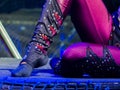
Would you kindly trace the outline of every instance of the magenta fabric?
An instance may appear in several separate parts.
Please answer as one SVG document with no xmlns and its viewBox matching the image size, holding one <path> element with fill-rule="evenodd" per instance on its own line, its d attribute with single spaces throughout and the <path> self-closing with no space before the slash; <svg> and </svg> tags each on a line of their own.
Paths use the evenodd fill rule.
<svg viewBox="0 0 120 90">
<path fill-rule="evenodd" d="M 58 0 L 59 4 L 60 7 L 62 11 L 64 16 L 66 16 L 70 10 L 71 12 L 71 18 L 73 23 L 83 42 L 79 43 L 76 43 L 70 46 L 64 51 L 63 56 L 62 55 L 63 60 L 71 61 L 78 60 L 84 60 L 83 57 L 84 59 L 87 55 L 86 54 L 86 51 L 89 46 L 95 54 L 100 57 L 103 57 L 104 53 L 103 52 L 103 47 L 106 46 L 109 50 L 113 59 L 114 59 L 116 64 L 119 66 L 120 64 L 120 49 L 114 46 L 109 46 L 108 43 L 111 37 L 112 27 L 112 18 L 110 14 L 108 12 L 102 0 Z M 88 43 L 85 43 L 86 42 Z"/>
<path fill-rule="evenodd" d="M 57 0 L 61 10 L 63 14 L 64 20 L 70 11 L 71 19 L 79 35 L 82 40 L 82 42 L 75 43 L 69 46 L 64 52 L 62 57 L 60 58 L 54 58 L 52 59 L 50 64 L 51 66 L 55 72 L 56 73 L 64 76 L 73 77 L 80 77 L 84 75 L 85 74 L 89 74 L 91 78 L 92 77 L 119 77 L 120 75 L 120 69 L 119 71 L 120 65 L 120 48 L 113 46 L 109 46 L 109 40 L 111 39 L 112 27 L 112 18 L 110 14 L 108 13 L 107 9 L 102 1 L 103 0 Z"/>
<path fill-rule="evenodd" d="M 64 18 L 66 17 L 64 16 L 67 16 L 69 11 L 70 11 L 72 3 L 73 3 L 73 0 L 57 0 L 58 3 L 63 14 Z"/>
<path fill-rule="evenodd" d="M 104 44 L 108 44 L 109 38 L 110 38 L 110 34 L 112 29 L 112 19 L 105 6 L 103 2 L 101 1 L 103 0 L 74 0 L 73 5 L 72 3 L 72 8 L 71 12 L 72 12 L 71 14 L 72 20 L 78 32 L 79 33 L 82 40 L 82 41 L 94 43 Z"/>
<path fill-rule="evenodd" d="M 64 52 L 63 56 L 64 60 L 73 60 L 71 61 L 76 60 L 81 60 L 87 56 L 86 53 L 86 51 L 88 47 L 92 49 L 92 50 L 97 56 L 102 57 L 103 57 L 104 53 L 103 54 L 103 49 L 104 47 L 102 45 L 98 44 L 84 43 L 76 43 L 72 45 L 67 48 Z M 109 50 L 111 54 L 113 59 L 114 59 L 116 64 L 120 65 L 120 55 L 119 57 L 120 53 L 120 49 L 114 46 L 107 46 L 107 47 Z"/>
<path fill-rule="evenodd" d="M 112 20 L 111 16 L 108 12 L 102 0 L 58 0 L 59 5 L 64 16 L 66 16 L 70 10 L 71 12 L 71 17 L 74 24 L 83 41 L 87 42 L 89 43 L 80 43 L 74 44 L 67 48 L 64 53 L 63 56 L 63 57 L 68 59 L 69 60 L 74 60 L 74 58 L 80 58 L 80 59 L 85 57 L 86 55 L 86 49 L 89 45 L 95 53 L 100 57 L 104 56 L 103 55 L 103 47 L 104 45 L 108 45 L 109 39 L 110 39 L 110 35 L 112 31 Z M 113 57 L 119 65 L 120 63 L 120 59 L 119 55 L 120 51 L 118 48 L 110 46 L 108 46 Z M 94 43 L 95 44 L 90 44 L 90 43 Z"/>
</svg>

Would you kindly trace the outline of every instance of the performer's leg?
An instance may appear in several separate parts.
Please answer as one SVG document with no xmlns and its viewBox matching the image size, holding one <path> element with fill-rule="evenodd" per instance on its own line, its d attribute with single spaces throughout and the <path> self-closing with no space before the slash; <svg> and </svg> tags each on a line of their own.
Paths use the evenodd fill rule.
<svg viewBox="0 0 120 90">
<path fill-rule="evenodd" d="M 72 1 L 73 0 L 46 0 L 45 6 L 42 12 L 42 14 L 36 26 L 36 28 L 34 32 L 34 34 L 30 43 L 29 44 L 28 48 L 25 55 L 23 59 L 20 63 L 20 64 L 12 73 L 13 76 L 29 76 L 31 73 L 33 69 L 33 68 L 41 66 L 47 63 L 48 59 L 47 54 L 47 49 L 49 48 L 52 41 L 53 36 L 54 36 L 59 32 L 59 28 L 61 25 L 70 8 Z"/>
<path fill-rule="evenodd" d="M 79 33 L 82 40 L 83 41 L 92 43 L 107 44 L 108 44 L 109 39 L 111 38 L 110 36 L 112 28 L 112 19 L 105 6 L 103 2 L 101 1 L 103 0 L 75 0 L 73 4 L 72 5 L 71 18 L 76 28 L 78 33 Z"/>
<path fill-rule="evenodd" d="M 91 75 L 93 77 L 119 77 L 120 75 L 120 49 L 114 46 L 103 46 L 99 44 L 82 43 L 77 43 L 70 46 L 65 50 L 61 61 L 59 61 L 53 66 L 54 63 L 53 62 L 51 63 L 52 67 L 55 71 L 57 73 L 62 74 L 60 75 L 73 76 L 79 76 L 79 77 L 86 73 Z"/>
<path fill-rule="evenodd" d="M 120 73 L 119 69 L 120 61 L 119 63 L 120 58 L 119 56 L 120 50 L 120 49 L 119 49 L 115 47 L 108 47 L 110 46 L 104 47 L 104 45 L 108 45 L 108 44 L 112 30 L 112 21 L 111 17 L 107 11 L 107 10 L 102 1 L 103 0 L 75 0 L 73 3 L 71 14 L 72 20 L 82 40 L 87 42 L 96 43 L 94 44 L 82 43 L 74 44 L 66 49 L 61 60 L 62 61 L 58 60 L 57 64 L 52 63 L 54 62 L 53 61 L 52 59 L 51 65 L 55 72 L 60 73 L 60 74 L 69 76 L 73 74 L 76 76 L 77 75 L 81 75 L 84 73 L 88 73 L 92 75 L 93 76 L 98 76 L 98 74 L 103 73 L 103 77 L 105 76 L 109 76 L 109 73 L 111 77 L 112 76 L 117 76 L 118 74 L 116 73 Z M 91 53 L 92 55 L 94 57 L 91 57 Z M 111 75 L 112 71 L 113 73 L 113 75 Z M 75 72 L 75 68 L 76 66 L 76 70 Z M 54 64 L 54 66 L 52 65 Z M 55 59 L 54 60 L 55 62 Z M 80 68 L 77 68 L 78 67 Z"/>
</svg>

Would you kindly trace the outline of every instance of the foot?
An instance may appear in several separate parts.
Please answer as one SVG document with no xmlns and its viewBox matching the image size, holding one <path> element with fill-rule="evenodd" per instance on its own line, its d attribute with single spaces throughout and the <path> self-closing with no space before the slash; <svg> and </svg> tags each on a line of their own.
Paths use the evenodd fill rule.
<svg viewBox="0 0 120 90">
<path fill-rule="evenodd" d="M 26 62 L 22 62 L 16 69 L 11 72 L 13 73 L 11 73 L 13 77 L 27 77 L 31 75 L 33 69 L 31 65 L 27 64 Z"/>
<path fill-rule="evenodd" d="M 48 60 L 48 56 L 44 54 L 39 52 L 39 51 L 35 49 L 36 45 L 35 47 L 36 43 L 31 43 L 28 50 L 27 51 L 24 57 L 23 58 L 23 59 L 20 63 L 18 67 L 14 70 L 12 72 L 12 76 L 17 77 L 27 77 L 31 75 L 33 68 L 36 68 L 42 66 L 46 64 Z"/>
</svg>

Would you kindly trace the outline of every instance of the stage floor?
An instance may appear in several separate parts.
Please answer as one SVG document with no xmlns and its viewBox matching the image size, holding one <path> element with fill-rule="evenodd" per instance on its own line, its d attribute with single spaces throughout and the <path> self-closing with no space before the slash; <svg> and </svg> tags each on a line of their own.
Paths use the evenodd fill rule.
<svg viewBox="0 0 120 90">
<path fill-rule="evenodd" d="M 11 71 L 16 68 L 21 60 L 18 60 L 14 58 L 0 58 L 0 90 L 120 90 L 120 79 L 118 78 L 66 78 L 59 76 L 55 75 L 49 65 L 49 61 L 48 64 L 44 66 L 33 70 L 33 72 L 31 76 L 29 77 L 11 77 Z"/>
<path fill-rule="evenodd" d="M 11 71 L 15 69 L 19 64 L 19 63 L 21 60 L 13 58 L 0 58 L 0 78 L 3 77 L 11 77 Z M 48 77 L 55 77 L 56 76 L 53 72 L 50 66 L 49 65 L 49 61 L 48 64 L 43 66 L 39 68 L 34 69 L 33 73 L 32 74 L 29 78 L 35 77 L 39 78 Z"/>
</svg>

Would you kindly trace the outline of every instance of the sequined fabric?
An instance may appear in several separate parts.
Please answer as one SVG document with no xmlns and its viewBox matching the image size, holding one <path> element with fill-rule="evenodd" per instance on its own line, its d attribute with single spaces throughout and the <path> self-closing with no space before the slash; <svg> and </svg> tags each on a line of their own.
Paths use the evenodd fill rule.
<svg viewBox="0 0 120 90">
<path fill-rule="evenodd" d="M 81 77 L 85 74 L 89 74 L 92 77 L 119 77 L 120 73 L 120 59 L 119 55 L 120 51 L 117 47 L 111 46 L 103 46 L 98 44 L 82 43 L 77 43 L 68 47 L 65 51 L 61 60 L 58 61 L 60 62 L 56 64 L 53 68 L 55 72 L 61 75 L 69 77 Z"/>
</svg>

